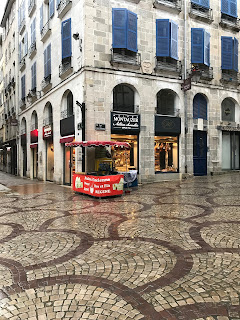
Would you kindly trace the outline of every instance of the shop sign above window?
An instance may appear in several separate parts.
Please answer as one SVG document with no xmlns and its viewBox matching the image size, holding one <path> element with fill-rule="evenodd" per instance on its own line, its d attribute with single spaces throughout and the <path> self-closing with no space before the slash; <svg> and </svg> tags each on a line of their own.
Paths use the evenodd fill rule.
<svg viewBox="0 0 240 320">
<path fill-rule="evenodd" d="M 118 132 L 127 133 L 127 132 L 134 133 L 139 133 L 140 131 L 140 115 L 138 114 L 123 113 L 115 112 L 111 112 L 111 132 L 114 133 L 120 133 Z"/>
<path fill-rule="evenodd" d="M 51 125 L 46 125 L 48 126 L 43 127 L 43 139 L 47 139 L 52 137 L 52 129 Z"/>
<path fill-rule="evenodd" d="M 181 118 L 177 117 L 158 116 L 156 114 L 155 119 L 155 135 L 160 135 L 165 133 L 170 134 L 180 134 L 181 132 Z"/>
</svg>

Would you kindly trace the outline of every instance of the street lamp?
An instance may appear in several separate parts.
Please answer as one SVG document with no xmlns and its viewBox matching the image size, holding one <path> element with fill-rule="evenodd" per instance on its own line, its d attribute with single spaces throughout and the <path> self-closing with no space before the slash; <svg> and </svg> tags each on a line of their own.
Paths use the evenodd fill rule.
<svg viewBox="0 0 240 320">
<path fill-rule="evenodd" d="M 76 101 L 77 106 L 79 106 L 81 110 L 82 118 L 82 122 L 80 128 L 81 126 L 82 132 L 82 141 L 85 141 L 85 136 L 86 132 L 85 127 L 86 122 L 85 119 L 85 102 L 81 103 L 78 101 Z M 82 172 L 85 172 L 85 147 L 82 147 Z"/>
</svg>

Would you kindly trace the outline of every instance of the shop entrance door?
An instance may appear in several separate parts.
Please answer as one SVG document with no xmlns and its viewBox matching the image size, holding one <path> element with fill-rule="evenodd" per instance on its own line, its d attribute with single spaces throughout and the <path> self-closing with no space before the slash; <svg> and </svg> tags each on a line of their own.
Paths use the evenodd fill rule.
<svg viewBox="0 0 240 320">
<path fill-rule="evenodd" d="M 34 148 L 32 149 L 33 155 L 33 178 L 38 178 L 38 148 Z"/>
<path fill-rule="evenodd" d="M 71 185 L 71 169 L 72 165 L 71 160 L 71 148 L 69 147 L 65 147 L 64 158 L 64 184 L 67 185 Z"/>
<path fill-rule="evenodd" d="M 23 150 L 23 176 L 26 176 L 27 168 L 27 153 L 26 146 L 24 146 L 22 150 Z"/>
<path fill-rule="evenodd" d="M 49 140 L 46 144 L 47 148 L 47 152 L 46 152 L 47 157 L 46 162 L 47 162 L 46 171 L 47 169 L 46 176 L 46 180 L 51 181 L 53 181 L 54 173 L 54 152 L 53 141 Z"/>
<path fill-rule="evenodd" d="M 193 157 L 194 175 L 196 176 L 200 176 L 207 175 L 207 133 L 203 131 L 193 131 Z"/>
<path fill-rule="evenodd" d="M 240 168 L 240 144 L 239 133 L 231 132 L 223 132 L 222 135 L 222 169 L 225 170 L 239 170 Z"/>
</svg>

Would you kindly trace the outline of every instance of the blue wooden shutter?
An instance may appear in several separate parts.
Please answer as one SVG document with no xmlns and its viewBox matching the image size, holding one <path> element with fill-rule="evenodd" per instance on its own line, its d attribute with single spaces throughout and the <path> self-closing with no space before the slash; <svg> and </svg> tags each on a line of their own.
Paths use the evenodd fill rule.
<svg viewBox="0 0 240 320">
<path fill-rule="evenodd" d="M 112 34 L 113 48 L 127 48 L 127 10 L 125 9 L 117 9 L 113 8 L 112 11 Z"/>
<path fill-rule="evenodd" d="M 44 52 L 44 78 L 46 78 L 48 74 L 47 73 L 47 49 L 45 49 Z"/>
<path fill-rule="evenodd" d="M 229 0 L 229 15 L 235 17 L 237 17 L 237 0 Z"/>
<path fill-rule="evenodd" d="M 210 32 L 209 34 L 206 30 L 204 33 L 204 64 L 208 66 L 210 66 Z"/>
<path fill-rule="evenodd" d="M 224 69 L 228 70 L 232 70 L 233 64 L 233 39 L 230 37 L 221 36 L 221 48 L 222 60 L 222 64 L 221 68 Z"/>
<path fill-rule="evenodd" d="M 34 87 L 34 72 L 33 68 L 34 70 L 34 65 L 32 65 L 31 68 L 31 88 L 33 91 Z"/>
<path fill-rule="evenodd" d="M 229 0 L 221 0 L 221 12 L 225 14 L 229 15 L 230 11 L 229 13 Z"/>
<path fill-rule="evenodd" d="M 47 48 L 47 72 L 48 74 L 47 73 L 48 76 L 51 75 L 51 44 L 49 44 Z"/>
<path fill-rule="evenodd" d="M 49 17 L 51 18 L 54 14 L 54 0 L 49 0 Z"/>
<path fill-rule="evenodd" d="M 238 41 L 234 36 L 234 56 L 233 65 L 233 69 L 236 71 L 238 71 Z"/>
<path fill-rule="evenodd" d="M 24 99 L 25 97 L 25 74 L 21 79 L 21 98 Z"/>
<path fill-rule="evenodd" d="M 134 13 L 130 11 L 128 11 L 127 14 L 127 49 L 134 52 L 137 52 L 137 15 Z"/>
<path fill-rule="evenodd" d="M 176 22 L 171 21 L 171 33 L 170 37 L 171 45 L 170 55 L 173 59 L 178 60 L 178 24 L 174 23 Z"/>
<path fill-rule="evenodd" d="M 32 78 L 31 88 L 32 90 L 36 88 L 36 62 L 32 65 L 31 70 L 31 78 L 32 76 L 31 80 Z"/>
<path fill-rule="evenodd" d="M 210 7 L 209 2 L 209 0 L 200 0 L 200 5 L 206 8 L 209 8 Z"/>
<path fill-rule="evenodd" d="M 62 22 L 62 59 L 69 57 L 71 57 L 72 53 L 71 48 L 71 18 Z"/>
<path fill-rule="evenodd" d="M 40 33 L 42 31 L 43 25 L 43 3 L 40 8 Z"/>
<path fill-rule="evenodd" d="M 20 62 L 22 58 L 21 49 L 21 41 L 19 44 L 19 62 Z"/>
<path fill-rule="evenodd" d="M 24 37 L 24 55 L 27 55 L 28 51 L 28 34 L 27 31 Z"/>
<path fill-rule="evenodd" d="M 169 57 L 170 53 L 170 23 L 168 19 L 157 19 L 156 22 L 156 53 L 157 57 Z"/>
<path fill-rule="evenodd" d="M 33 23 L 33 42 L 36 42 L 36 18 L 34 18 L 32 25 Z"/>
<path fill-rule="evenodd" d="M 192 28 L 191 31 L 191 62 L 194 63 L 203 63 L 204 51 L 204 29 L 200 28 Z"/>
<path fill-rule="evenodd" d="M 25 18 L 25 1 L 23 1 L 22 4 L 22 22 Z"/>
</svg>

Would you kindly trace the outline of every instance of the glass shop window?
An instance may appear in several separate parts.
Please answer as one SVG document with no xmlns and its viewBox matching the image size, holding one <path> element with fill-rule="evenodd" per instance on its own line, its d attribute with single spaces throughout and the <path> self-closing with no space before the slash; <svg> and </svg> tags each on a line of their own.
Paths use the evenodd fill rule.
<svg viewBox="0 0 240 320">
<path fill-rule="evenodd" d="M 177 137 L 155 136 L 155 148 L 154 146 L 155 154 L 155 172 L 178 172 L 178 137 Z"/>
</svg>

